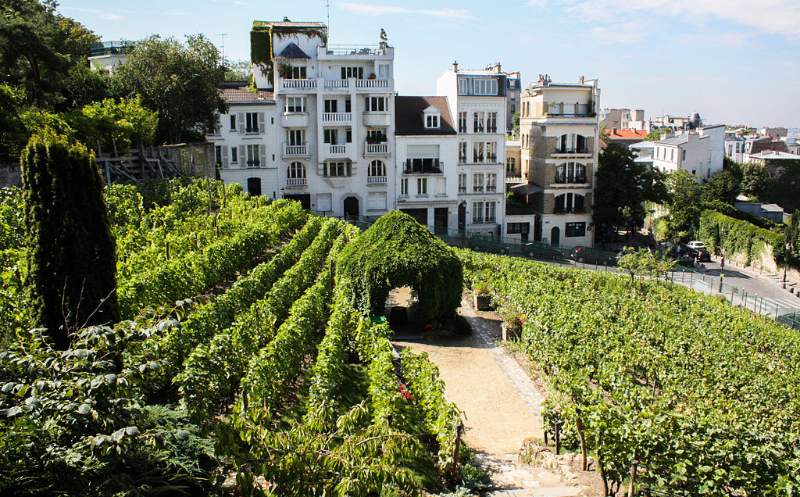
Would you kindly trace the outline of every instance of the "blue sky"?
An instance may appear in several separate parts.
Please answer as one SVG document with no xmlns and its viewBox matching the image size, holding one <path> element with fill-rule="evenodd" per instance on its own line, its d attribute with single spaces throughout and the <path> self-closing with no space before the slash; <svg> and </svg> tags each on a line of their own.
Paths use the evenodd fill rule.
<svg viewBox="0 0 800 497">
<path fill-rule="evenodd" d="M 521 70 L 524 84 L 534 81 L 539 73 L 549 73 L 555 82 L 574 82 L 582 75 L 600 79 L 603 107 L 643 107 L 648 115 L 700 113 L 706 122 L 800 127 L 800 0 L 584 0 L 350 0 L 330 0 L 331 44 L 377 44 L 380 27 L 385 28 L 396 51 L 396 84 L 400 94 L 429 94 L 435 91 L 435 78 L 456 59 L 464 68 L 479 68 L 500 60 L 506 70 Z M 185 34 L 204 33 L 219 46 L 224 32 L 225 55 L 233 59 L 249 59 L 249 30 L 252 20 L 326 20 L 325 0 L 189 0 L 119 2 L 92 0 L 62 0 L 59 11 L 82 22 L 106 39 L 138 39 L 151 34 L 180 37 Z"/>
</svg>

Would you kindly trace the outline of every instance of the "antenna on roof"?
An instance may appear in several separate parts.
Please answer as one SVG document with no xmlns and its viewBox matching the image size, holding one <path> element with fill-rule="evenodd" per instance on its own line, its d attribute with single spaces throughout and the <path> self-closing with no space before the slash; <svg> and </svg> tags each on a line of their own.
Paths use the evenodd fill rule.
<svg viewBox="0 0 800 497">
<path fill-rule="evenodd" d="M 219 34 L 217 35 L 221 37 L 221 47 L 222 61 L 224 65 L 225 63 L 225 36 L 227 36 L 227 33 L 217 33 Z"/>
<path fill-rule="evenodd" d="M 327 23 L 328 35 L 329 45 L 330 43 L 330 34 L 331 30 L 330 23 L 330 0 L 325 0 L 326 14 L 327 21 L 325 22 Z"/>
</svg>

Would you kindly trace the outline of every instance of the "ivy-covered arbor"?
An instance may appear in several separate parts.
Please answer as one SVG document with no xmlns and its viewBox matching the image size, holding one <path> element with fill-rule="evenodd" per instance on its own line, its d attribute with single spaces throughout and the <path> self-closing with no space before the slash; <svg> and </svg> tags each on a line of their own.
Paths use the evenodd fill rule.
<svg viewBox="0 0 800 497">
<path fill-rule="evenodd" d="M 346 247 L 340 255 L 337 267 L 337 278 L 347 280 L 353 288 L 353 298 L 357 306 L 377 314 L 382 313 L 386 299 L 393 288 L 408 286 L 416 291 L 418 298 L 418 316 L 427 322 L 452 317 L 459 305 L 463 287 L 463 272 L 461 262 L 450 248 L 409 215 L 394 211 L 383 216 Z"/>
</svg>

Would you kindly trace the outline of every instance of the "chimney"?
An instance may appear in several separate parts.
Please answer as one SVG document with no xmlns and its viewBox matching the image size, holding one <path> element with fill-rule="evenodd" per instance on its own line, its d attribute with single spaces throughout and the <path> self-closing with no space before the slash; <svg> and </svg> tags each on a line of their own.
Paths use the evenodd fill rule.
<svg viewBox="0 0 800 497">
<path fill-rule="evenodd" d="M 452 65 L 453 72 L 458 73 L 459 67 L 459 66 L 457 61 L 454 61 Z"/>
<path fill-rule="evenodd" d="M 502 67 L 500 62 L 497 62 L 495 65 L 495 69 L 497 73 L 501 73 L 502 71 Z"/>
</svg>

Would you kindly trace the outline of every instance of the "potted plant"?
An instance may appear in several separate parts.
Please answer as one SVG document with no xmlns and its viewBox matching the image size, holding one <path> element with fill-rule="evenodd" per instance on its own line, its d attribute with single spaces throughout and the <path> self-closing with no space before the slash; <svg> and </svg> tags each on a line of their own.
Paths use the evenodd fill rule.
<svg viewBox="0 0 800 497">
<path fill-rule="evenodd" d="M 522 330 L 525 320 L 525 315 L 518 313 L 513 313 L 511 314 L 506 314 L 501 325 L 502 337 L 502 341 L 517 340 L 521 337 Z"/>
<path fill-rule="evenodd" d="M 377 78 L 376 77 L 375 73 L 370 73 L 370 75 L 368 77 L 369 80 L 373 80 Z"/>
<path fill-rule="evenodd" d="M 485 311 L 492 310 L 491 299 L 488 286 L 482 283 L 479 283 L 474 285 L 473 289 L 474 293 L 474 306 L 477 310 L 481 311 Z"/>
</svg>

